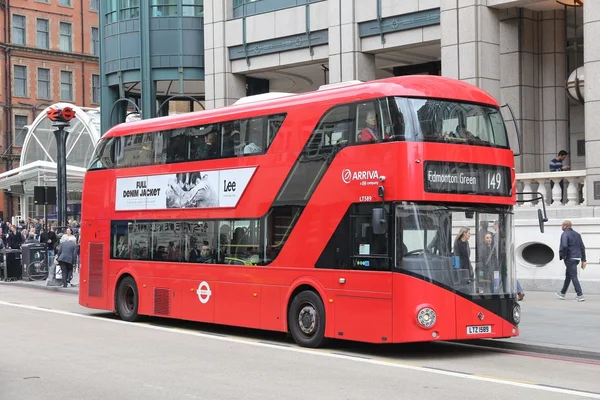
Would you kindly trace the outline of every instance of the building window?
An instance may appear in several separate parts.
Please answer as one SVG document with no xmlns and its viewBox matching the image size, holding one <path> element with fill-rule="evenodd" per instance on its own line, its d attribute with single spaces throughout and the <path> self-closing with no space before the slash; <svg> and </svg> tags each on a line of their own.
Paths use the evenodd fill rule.
<svg viewBox="0 0 600 400">
<path fill-rule="evenodd" d="M 37 47 L 47 49 L 49 48 L 49 21 L 45 19 L 37 19 L 36 27 L 37 31 Z"/>
<path fill-rule="evenodd" d="M 580 157 L 584 157 L 585 155 L 585 140 L 577 140 L 577 156 Z"/>
<path fill-rule="evenodd" d="M 50 70 L 43 68 L 38 68 L 37 89 L 37 97 L 40 99 L 50 99 Z"/>
<path fill-rule="evenodd" d="M 61 95 L 60 100 L 65 101 L 73 101 L 73 91 L 72 72 L 68 71 L 61 71 Z"/>
<path fill-rule="evenodd" d="M 60 22 L 60 50 L 68 52 L 72 52 L 72 26 L 70 23 Z"/>
<path fill-rule="evenodd" d="M 64 6 L 70 7 L 72 6 L 71 1 L 72 0 L 59 0 L 59 5 Z"/>
<path fill-rule="evenodd" d="M 153 17 L 170 16 L 177 16 L 177 0 L 152 0 L 151 5 L 151 14 Z"/>
<path fill-rule="evenodd" d="M 119 0 L 106 0 L 106 23 L 108 24 L 113 23 L 117 21 L 117 16 L 118 8 L 117 1 Z"/>
<path fill-rule="evenodd" d="M 100 104 L 100 76 L 98 75 L 92 75 L 92 103 L 96 104 Z"/>
<path fill-rule="evenodd" d="M 236 18 L 264 13 L 274 11 L 306 4 L 320 2 L 326 0 L 301 0 L 303 1 L 295 0 L 233 0 L 233 18 Z"/>
<path fill-rule="evenodd" d="M 15 119 L 14 122 L 15 126 L 14 131 L 14 140 L 13 142 L 15 147 L 21 147 L 23 146 L 27 131 L 24 129 L 28 122 L 28 117 L 26 116 L 15 115 Z"/>
<path fill-rule="evenodd" d="M 98 56 L 99 54 L 99 29 L 96 27 L 92 27 L 91 34 L 91 46 L 92 54 Z"/>
<path fill-rule="evenodd" d="M 182 4 L 182 16 L 203 17 L 203 0 L 183 0 Z"/>
<path fill-rule="evenodd" d="M 135 18 L 139 18 L 139 0 L 120 0 L 121 5 L 120 18 L 122 20 L 126 20 Z"/>
<path fill-rule="evenodd" d="M 99 0 L 90 0 L 90 4 L 89 6 L 91 11 L 99 11 Z"/>
<path fill-rule="evenodd" d="M 25 16 L 17 15 L 13 15 L 13 41 L 12 39 L 13 44 L 22 45 L 26 45 L 26 33 L 25 35 L 26 27 L 26 21 Z"/>
<path fill-rule="evenodd" d="M 18 97 L 27 97 L 27 67 L 23 66 L 15 65 L 14 68 L 14 95 Z"/>
</svg>

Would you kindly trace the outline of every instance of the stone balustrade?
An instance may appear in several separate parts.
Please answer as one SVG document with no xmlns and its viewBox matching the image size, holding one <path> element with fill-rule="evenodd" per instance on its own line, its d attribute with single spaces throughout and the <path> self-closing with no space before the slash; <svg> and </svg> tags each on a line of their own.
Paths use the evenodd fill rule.
<svg viewBox="0 0 600 400">
<path fill-rule="evenodd" d="M 575 206 L 585 206 L 586 204 L 584 184 L 585 186 L 586 170 L 574 170 L 576 171 L 554 172 L 524 173 L 516 174 L 516 178 L 517 192 L 539 192 L 543 195 L 548 207 Z M 518 207 L 534 207 L 538 201 L 534 202 L 518 203 Z M 536 196 L 528 195 L 518 195 L 518 200 L 529 199 Z"/>
</svg>

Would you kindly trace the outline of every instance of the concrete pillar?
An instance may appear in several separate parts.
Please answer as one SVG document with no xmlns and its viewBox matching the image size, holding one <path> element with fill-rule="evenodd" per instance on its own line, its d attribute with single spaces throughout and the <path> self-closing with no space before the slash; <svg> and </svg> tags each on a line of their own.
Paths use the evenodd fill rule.
<svg viewBox="0 0 600 400">
<path fill-rule="evenodd" d="M 526 105 L 523 101 L 525 94 L 533 91 L 533 40 L 525 42 L 524 37 L 533 37 L 533 24 L 530 11 L 526 16 L 522 10 L 515 8 L 507 9 L 499 12 L 500 24 L 500 64 L 501 68 L 500 77 L 501 94 L 500 103 L 510 105 L 514 113 L 514 117 L 522 135 L 521 155 L 515 159 L 517 173 L 523 172 L 527 168 L 525 164 L 531 164 L 531 168 L 535 167 L 534 160 L 536 149 L 534 140 L 536 129 L 532 110 L 526 109 Z M 511 148 L 517 149 L 518 145 L 516 136 L 510 136 Z M 507 125 L 514 124 L 508 112 L 504 116 L 510 118 L 506 121 Z M 509 126 L 509 132 L 514 132 L 513 127 Z"/>
<path fill-rule="evenodd" d="M 568 142 L 567 97 L 565 89 L 566 74 L 565 67 L 565 30 L 564 11 L 545 11 L 541 13 L 540 30 L 541 45 L 539 58 L 540 64 L 540 89 L 538 95 L 540 109 L 541 133 L 541 171 L 549 171 L 549 161 L 556 156 L 559 151 L 564 149 L 571 153 Z"/>
<path fill-rule="evenodd" d="M 376 76 L 375 56 L 372 54 L 362 53 L 360 47 L 360 39 L 358 35 L 358 25 L 355 16 L 355 6 L 354 1 L 344 0 L 344 6 L 340 7 L 340 0 L 328 0 L 330 21 L 329 30 L 329 79 L 328 83 L 334 83 L 352 80 L 360 80 L 365 81 L 374 80 Z"/>
<path fill-rule="evenodd" d="M 586 196 L 587 204 L 596 206 L 600 205 L 600 199 L 594 199 L 594 185 L 597 181 L 600 185 L 600 157 L 597 156 L 600 152 L 600 40 L 598 39 L 600 31 L 600 2 L 596 1 L 586 1 L 583 8 L 584 16 L 584 50 L 585 72 L 585 138 L 586 168 L 587 172 L 586 185 Z"/>
<path fill-rule="evenodd" d="M 500 35 L 499 10 L 488 8 L 486 0 L 441 0 L 441 41 L 442 75 L 467 81 L 485 90 L 497 99 L 500 100 Z"/>
<path fill-rule="evenodd" d="M 228 57 L 228 53 L 225 43 L 225 22 L 227 19 L 227 7 L 231 7 L 231 3 L 220 0 L 204 0 L 205 44 L 205 90 L 206 108 L 208 109 L 230 105 L 240 98 L 246 96 L 246 80 L 244 75 L 231 74 L 231 65 Z"/>
<path fill-rule="evenodd" d="M 502 104 L 507 103 L 513 108 L 522 136 L 522 155 L 515 160 L 517 172 L 531 172 L 548 171 L 549 160 L 555 157 L 559 150 L 568 148 L 567 99 L 564 87 L 565 79 L 565 28 L 563 11 L 535 12 L 523 9 L 509 9 L 500 12 L 500 51 Z"/>
<path fill-rule="evenodd" d="M 141 99 L 142 119 L 148 119 L 155 118 L 157 109 L 156 100 L 156 83 L 153 77 L 153 71 L 150 60 L 150 7 L 141 7 L 139 20 L 140 26 L 140 44 L 141 48 L 140 55 L 141 65 L 140 69 L 141 79 Z"/>
</svg>

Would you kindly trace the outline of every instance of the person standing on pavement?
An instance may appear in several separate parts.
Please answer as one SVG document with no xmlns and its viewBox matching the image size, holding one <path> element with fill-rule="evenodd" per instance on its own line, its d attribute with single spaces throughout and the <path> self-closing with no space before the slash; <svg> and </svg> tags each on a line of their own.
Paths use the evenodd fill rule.
<svg viewBox="0 0 600 400">
<path fill-rule="evenodd" d="M 61 269 L 63 280 L 63 287 L 67 287 L 73 270 L 73 263 L 75 262 L 77 255 L 77 246 L 75 241 L 75 237 L 71 235 L 67 240 L 60 244 L 57 255 L 58 259 Z"/>
<path fill-rule="evenodd" d="M 23 239 L 22 234 L 18 232 L 16 226 L 14 226 L 14 225 L 10 227 L 10 231 L 7 238 L 7 247 L 8 247 L 12 249 L 20 249 Z"/>
<path fill-rule="evenodd" d="M 571 221 L 565 220 L 562 225 L 562 232 L 559 251 L 560 260 L 564 260 L 566 268 L 566 275 L 563 287 L 561 291 L 556 293 L 559 298 L 564 300 L 567 291 L 572 280 L 577 295 L 576 299 L 579 303 L 585 301 L 577 275 L 577 266 L 581 260 L 583 270 L 587 266 L 585 247 L 580 234 L 572 229 L 572 225 Z"/>
</svg>

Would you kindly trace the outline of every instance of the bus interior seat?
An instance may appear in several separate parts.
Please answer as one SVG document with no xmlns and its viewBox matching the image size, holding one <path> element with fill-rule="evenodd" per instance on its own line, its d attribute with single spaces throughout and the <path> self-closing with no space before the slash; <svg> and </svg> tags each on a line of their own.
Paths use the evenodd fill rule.
<svg viewBox="0 0 600 400">
<path fill-rule="evenodd" d="M 400 268 L 431 279 L 435 281 L 450 287 L 461 290 L 468 289 L 470 282 L 470 274 L 468 270 L 460 269 L 457 270 L 452 268 L 452 260 L 450 256 L 426 255 L 416 257 L 406 257 L 401 260 Z"/>
</svg>

